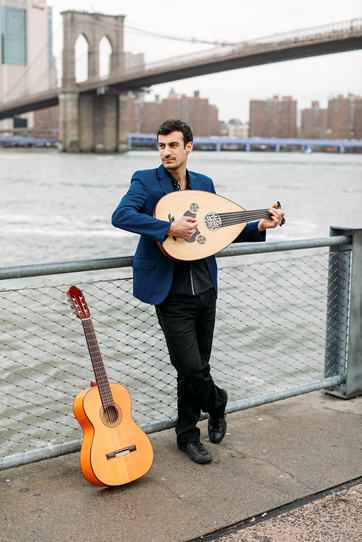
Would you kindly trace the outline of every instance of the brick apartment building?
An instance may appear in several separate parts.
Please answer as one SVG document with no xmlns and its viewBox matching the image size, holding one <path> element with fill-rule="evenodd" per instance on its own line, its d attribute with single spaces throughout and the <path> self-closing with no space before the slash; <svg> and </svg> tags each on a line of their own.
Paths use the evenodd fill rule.
<svg viewBox="0 0 362 542">
<path fill-rule="evenodd" d="M 159 125 L 164 121 L 171 118 L 182 120 L 191 126 L 195 136 L 206 137 L 219 135 L 219 130 L 218 109 L 213 105 L 209 104 L 208 99 L 200 98 L 199 92 L 195 91 L 192 97 L 184 96 L 186 95 L 178 96 L 172 88 L 168 96 L 161 101 L 157 95 L 154 102 L 145 102 L 141 98 L 133 97 L 129 97 L 127 112 L 128 124 L 128 132 L 152 133 L 156 133 Z M 134 119 L 138 116 L 139 122 Z"/>
<path fill-rule="evenodd" d="M 331 139 L 345 139 L 349 140 L 356 139 L 362 139 L 362 100 L 361 96 L 356 96 L 350 93 L 347 98 L 340 96 L 329 101 L 328 108 L 327 128 L 328 137 Z"/>
<path fill-rule="evenodd" d="M 38 130 L 50 130 L 48 129 L 57 130 L 58 128 L 58 118 L 59 110 L 58 106 L 53 106 L 53 107 L 42 109 L 34 112 L 34 128 Z"/>
<path fill-rule="evenodd" d="M 264 137 L 266 120 L 265 113 L 265 106 L 266 102 L 259 100 L 250 100 L 249 133 L 249 138 L 258 137 Z"/>
<path fill-rule="evenodd" d="M 304 138 L 319 139 L 323 139 L 326 137 L 328 110 L 320 108 L 318 101 L 312 101 L 311 108 L 302 110 L 301 121 L 301 137 Z"/>
<path fill-rule="evenodd" d="M 278 95 L 265 101 L 259 100 L 250 100 L 250 116 L 249 137 L 293 138 L 297 137 L 297 125 L 296 121 L 297 113 L 297 102 L 290 96 L 285 96 L 280 99 Z"/>
</svg>

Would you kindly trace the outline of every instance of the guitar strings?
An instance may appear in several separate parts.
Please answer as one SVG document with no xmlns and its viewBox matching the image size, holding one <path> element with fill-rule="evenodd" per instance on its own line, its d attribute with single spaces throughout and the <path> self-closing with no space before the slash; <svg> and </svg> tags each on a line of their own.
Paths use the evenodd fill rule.
<svg viewBox="0 0 362 542">
<path fill-rule="evenodd" d="M 205 215 L 201 216 L 197 216 L 197 220 L 204 220 L 209 217 L 213 215 L 221 219 L 221 227 L 226 226 L 238 224 L 245 222 L 250 222 L 254 220 L 270 217 L 271 215 L 268 209 L 259 209 L 261 210 L 240 211 L 221 213 L 214 213 L 210 212 Z"/>
<path fill-rule="evenodd" d="M 107 415 L 108 421 L 113 423 L 118 419 L 118 414 L 113 397 L 100 352 L 98 343 L 92 322 L 90 321 L 83 321 L 87 344 L 90 355 L 102 404 L 104 410 Z"/>
<path fill-rule="evenodd" d="M 107 398 L 110 402 L 114 404 L 113 398 L 109 386 L 108 378 L 106 374 L 99 348 L 97 339 L 95 335 L 94 329 L 92 323 L 88 320 L 87 331 L 86 336 L 87 344 L 91 357 L 91 359 L 96 377 L 96 380 L 104 383 L 104 387 L 100 391 L 101 397 Z"/>
<path fill-rule="evenodd" d="M 110 386 L 103 362 L 95 332 L 91 319 L 87 320 L 82 320 L 82 322 L 94 372 L 102 405 L 103 411 L 109 413 L 109 407 L 112 407 L 114 413 L 115 405 L 115 404 Z M 113 451 L 119 450 L 123 447 L 123 443 L 121 440 L 121 436 L 118 425 L 116 428 L 108 426 L 111 436 L 113 444 Z M 117 462 L 116 467 L 119 469 L 120 473 L 126 468 L 126 464 L 123 462 Z M 109 405 L 105 405 L 108 401 Z M 117 409 L 115 411 L 118 415 Z"/>
</svg>

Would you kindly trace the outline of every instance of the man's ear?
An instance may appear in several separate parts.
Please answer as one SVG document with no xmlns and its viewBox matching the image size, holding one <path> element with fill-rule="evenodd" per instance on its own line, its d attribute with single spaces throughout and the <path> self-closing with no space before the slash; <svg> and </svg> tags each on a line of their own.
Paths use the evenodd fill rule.
<svg viewBox="0 0 362 542">
<path fill-rule="evenodd" d="M 187 143 L 186 148 L 186 153 L 188 154 L 192 151 L 193 147 L 193 142 L 191 141 Z"/>
</svg>

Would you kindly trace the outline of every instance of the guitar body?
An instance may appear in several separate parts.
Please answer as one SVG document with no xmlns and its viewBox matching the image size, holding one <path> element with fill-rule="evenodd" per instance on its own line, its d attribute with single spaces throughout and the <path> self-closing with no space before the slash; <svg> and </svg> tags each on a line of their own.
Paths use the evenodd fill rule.
<svg viewBox="0 0 362 542">
<path fill-rule="evenodd" d="M 177 260 L 191 261 L 201 259 L 212 255 L 227 247 L 244 229 L 248 221 L 232 224 L 230 219 L 222 219 L 223 213 L 230 213 L 238 215 L 244 211 L 242 207 L 223 197 L 209 192 L 192 190 L 172 192 L 165 196 L 157 203 L 154 213 L 155 218 L 171 222 L 185 216 L 189 216 L 198 219 L 198 229 L 194 236 L 188 241 L 170 236 L 159 246 L 162 252 L 172 259 Z M 231 223 L 226 225 L 226 221 Z"/>
<path fill-rule="evenodd" d="M 147 436 L 133 420 L 131 414 L 131 398 L 126 388 L 116 383 L 109 384 L 115 406 L 111 410 L 111 421 L 104 411 L 97 385 L 79 393 L 74 401 L 73 408 L 75 416 L 82 427 L 84 434 L 80 455 L 81 470 L 87 481 L 94 485 L 103 486 L 114 486 L 121 485 L 131 482 L 147 473 L 153 463 L 153 451 L 152 446 Z"/>
</svg>

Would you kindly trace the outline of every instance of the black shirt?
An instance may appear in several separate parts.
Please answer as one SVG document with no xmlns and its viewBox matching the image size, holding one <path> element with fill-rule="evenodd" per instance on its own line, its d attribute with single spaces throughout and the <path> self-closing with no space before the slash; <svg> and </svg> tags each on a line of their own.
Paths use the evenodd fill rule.
<svg viewBox="0 0 362 542">
<path fill-rule="evenodd" d="M 205 258 L 200 260 L 190 261 L 174 261 L 173 278 L 170 293 L 174 293 L 190 295 L 197 295 L 209 289 L 214 287 Z M 167 169 L 165 169 L 172 182 L 173 190 L 177 191 L 181 190 L 180 186 L 178 182 Z M 189 173 L 186 169 L 186 178 L 187 180 L 186 189 L 191 190 Z"/>
</svg>

